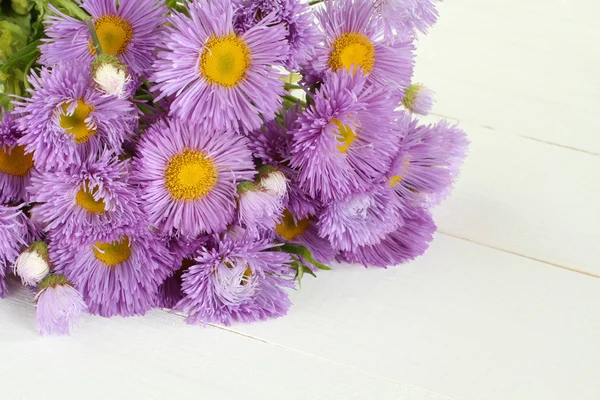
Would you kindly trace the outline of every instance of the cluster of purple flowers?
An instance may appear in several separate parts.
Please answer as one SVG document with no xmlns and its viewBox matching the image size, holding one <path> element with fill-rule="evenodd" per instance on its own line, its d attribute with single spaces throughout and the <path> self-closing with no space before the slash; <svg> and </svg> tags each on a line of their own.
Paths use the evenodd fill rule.
<svg viewBox="0 0 600 400">
<path fill-rule="evenodd" d="M 299 0 L 190 0 L 177 9 L 168 9 L 162 0 L 81 0 L 81 7 L 91 18 L 85 22 L 55 10 L 47 19 L 39 68 L 30 73 L 28 96 L 13 99 L 14 110 L 4 114 L 0 126 L 0 297 L 6 294 L 5 280 L 11 268 L 25 283 L 38 287 L 37 310 L 42 333 L 66 333 L 83 310 L 106 317 L 141 315 L 153 307 L 169 307 L 187 314 L 189 323 L 250 322 L 284 315 L 291 304 L 284 288 L 293 288 L 304 272 L 312 273 L 335 260 L 386 268 L 412 259 L 425 251 L 435 230 L 429 209 L 447 195 L 465 156 L 467 141 L 462 130 L 445 122 L 421 126 L 414 114 L 426 114 L 432 106 L 432 92 L 419 84 L 411 84 L 416 31 L 424 32 L 438 17 L 432 0 L 327 0 L 311 6 Z"/>
</svg>

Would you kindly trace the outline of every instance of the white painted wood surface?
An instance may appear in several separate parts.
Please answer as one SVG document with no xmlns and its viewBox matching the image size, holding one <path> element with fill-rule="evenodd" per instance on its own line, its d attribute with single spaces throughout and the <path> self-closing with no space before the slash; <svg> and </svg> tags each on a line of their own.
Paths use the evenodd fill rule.
<svg viewBox="0 0 600 400">
<path fill-rule="evenodd" d="M 258 399 L 545 400 L 600 400 L 600 268 L 600 123 L 596 117 L 600 104 L 600 23 L 600 3 L 592 0 L 452 0 L 440 4 L 441 21 L 420 44 L 416 76 L 438 92 L 434 113 L 460 121 L 472 140 L 471 153 L 453 197 L 435 211 L 440 230 L 429 252 L 413 263 L 386 270 L 366 270 L 360 267 L 338 266 L 336 271 L 322 272 L 317 280 L 306 276 L 302 291 L 291 293 L 294 304 L 287 318 L 251 325 L 237 325 L 229 329 L 186 326 L 181 317 L 157 310 L 142 318 L 108 320 L 87 315 L 71 338 L 38 337 L 30 294 L 20 289 L 0 303 L 0 399 L 152 399 L 159 398 Z"/>
</svg>

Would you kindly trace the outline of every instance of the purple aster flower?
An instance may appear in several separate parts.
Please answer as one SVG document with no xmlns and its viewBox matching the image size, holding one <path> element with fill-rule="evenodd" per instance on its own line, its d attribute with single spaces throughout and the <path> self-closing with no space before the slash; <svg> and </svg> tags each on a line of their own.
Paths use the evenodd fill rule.
<svg viewBox="0 0 600 400">
<path fill-rule="evenodd" d="M 19 120 L 19 127 L 25 134 L 18 140 L 18 144 L 26 146 L 26 152 L 34 152 L 33 159 L 38 170 L 45 171 L 56 169 L 66 164 L 81 162 L 81 152 L 95 153 L 105 146 L 115 150 L 119 149 L 124 140 L 131 135 L 135 124 L 134 109 L 129 101 L 112 96 L 105 96 L 94 88 L 89 68 L 79 63 L 57 64 L 52 70 L 42 68 L 39 77 L 35 73 L 30 76 L 30 81 L 33 88 L 28 90 L 32 97 L 16 103 L 15 111 L 24 114 Z"/>
<path fill-rule="evenodd" d="M 433 238 L 436 227 L 428 211 L 419 207 L 413 207 L 404 219 L 404 224 L 394 231 L 387 234 L 378 244 L 362 246 L 358 246 L 348 251 L 342 252 L 342 258 L 351 263 L 361 263 L 366 266 L 375 266 L 385 268 L 389 266 L 394 266 L 411 260 L 425 252 Z"/>
<path fill-rule="evenodd" d="M 286 38 L 290 47 L 289 55 L 285 63 L 288 68 L 296 69 L 307 61 L 313 53 L 314 49 L 318 44 L 318 35 L 315 27 L 313 23 L 313 16 L 307 4 L 303 4 L 298 0 L 236 0 L 236 9 L 234 19 L 234 26 L 237 32 L 242 33 L 252 28 L 266 16 L 274 12 L 276 17 L 271 24 L 282 24 L 285 28 L 287 32 Z"/>
<path fill-rule="evenodd" d="M 390 184 L 404 200 L 417 204 L 431 204 L 432 197 L 440 200 L 444 197 L 439 194 L 447 193 L 463 162 L 469 144 L 464 132 L 454 125 L 450 125 L 445 121 L 441 121 L 434 125 L 418 125 L 417 121 L 405 115 L 399 121 L 400 130 L 404 132 L 400 142 L 400 150 L 393 160 L 386 176 Z"/>
<path fill-rule="evenodd" d="M 411 112 L 422 115 L 428 115 L 433 106 L 434 100 L 434 92 L 430 89 L 421 84 L 412 84 L 404 91 L 405 95 L 402 101 L 405 108 Z"/>
<path fill-rule="evenodd" d="M 100 44 L 104 53 L 117 57 L 126 65 L 133 74 L 147 75 L 155 59 L 155 51 L 160 42 L 163 31 L 162 26 L 165 22 L 166 7 L 163 0 L 81 0 L 81 7 L 92 16 Z M 42 53 L 41 62 L 49 67 L 64 60 L 74 60 L 86 67 L 90 65 L 96 53 L 91 41 L 91 35 L 85 22 L 67 16 L 50 6 L 55 15 L 49 15 L 45 22 L 47 39 L 41 39 L 45 42 L 40 48 Z"/>
<path fill-rule="evenodd" d="M 33 153 L 25 153 L 25 147 L 16 144 L 21 135 L 17 127 L 17 122 L 13 113 L 8 113 L 3 110 L 1 115 L 2 119 L 0 122 L 0 202 L 16 202 L 25 200 L 27 197 L 26 188 L 29 184 L 31 177 L 35 172 L 33 157 Z"/>
<path fill-rule="evenodd" d="M 289 160 L 291 156 L 293 137 L 290 132 L 301 127 L 298 119 L 300 110 L 298 106 L 283 111 L 280 122 L 278 118 L 265 122 L 262 129 L 254 131 L 249 134 L 249 145 L 254 155 L 262 160 L 264 164 L 269 164 L 276 167 L 285 175 L 288 185 L 288 189 L 283 200 L 284 207 L 289 209 L 293 214 L 300 218 L 318 214 L 320 207 L 320 202 L 312 197 L 299 186 L 299 172 L 289 167 Z M 259 169 L 259 180 L 261 178 Z"/>
<path fill-rule="evenodd" d="M 403 223 L 400 211 L 399 199 L 389 185 L 377 185 L 367 191 L 353 194 L 342 200 L 334 202 L 324 207 L 317 224 L 320 236 L 329 240 L 334 248 L 341 250 L 349 250 L 362 245 L 371 245 L 379 243 L 387 232 L 391 232 Z"/>
<path fill-rule="evenodd" d="M 293 287 L 293 272 L 290 267 L 291 257 L 286 253 L 269 250 L 275 245 L 262 241 L 253 242 L 247 239 L 233 241 L 225 237 L 212 247 L 202 248 L 194 260 L 195 264 L 183 274 L 183 290 L 185 297 L 176 305 L 175 309 L 188 314 L 187 323 L 220 323 L 228 326 L 233 321 L 252 322 L 285 315 L 290 306 L 290 302 L 283 287 Z"/>
<path fill-rule="evenodd" d="M 324 2 L 324 8 L 315 11 L 315 15 L 320 24 L 324 46 L 317 48 L 315 58 L 311 64 L 312 74 L 318 73 L 328 70 L 336 71 L 344 69 L 356 73 L 359 68 L 368 76 L 370 82 L 376 82 L 396 89 L 403 89 L 409 85 L 413 71 L 413 53 L 414 46 L 409 42 L 402 42 L 388 43 L 384 41 L 376 22 L 372 17 L 373 11 L 373 0 L 331 0 Z"/>
<path fill-rule="evenodd" d="M 255 183 L 246 181 L 238 184 L 238 220 L 241 225 L 246 228 L 249 234 L 258 237 L 260 231 L 272 231 L 281 218 L 283 210 L 282 199 L 266 191 Z"/>
<path fill-rule="evenodd" d="M 427 34 L 427 29 L 435 23 L 438 17 L 438 13 L 435 7 L 437 0 L 372 0 L 374 4 L 376 21 L 383 30 L 386 38 L 391 41 L 399 41 L 404 42 L 409 41 L 416 37 L 417 31 Z"/>
<path fill-rule="evenodd" d="M 38 293 L 35 297 L 36 305 L 36 318 L 40 327 L 40 331 L 42 335 L 68 335 L 72 327 L 76 326 L 81 313 L 87 310 L 87 307 L 83 300 L 82 296 L 63 275 L 50 275 L 41 282 Z"/>
<path fill-rule="evenodd" d="M 5 278 L 9 268 L 14 264 L 23 249 L 36 239 L 38 233 L 35 227 L 24 213 L 21 206 L 9 206 L 0 204 L 0 297 L 6 296 L 6 285 Z"/>
<path fill-rule="evenodd" d="M 140 220 L 139 204 L 136 190 L 128 182 L 128 161 L 120 161 L 115 154 L 109 151 L 105 151 L 98 155 L 89 153 L 80 164 L 71 164 L 56 172 L 47 172 L 33 178 L 30 189 L 31 201 L 39 204 L 32 208 L 32 214 L 35 220 L 41 222 L 47 231 L 52 231 L 55 239 L 64 238 L 70 240 L 96 232 L 101 232 L 112 226 L 130 225 Z"/>
<path fill-rule="evenodd" d="M 257 178 L 257 183 L 261 189 L 278 199 L 284 199 L 288 192 L 288 180 L 285 174 L 281 170 L 273 166 L 267 165 L 261 167 L 259 170 L 259 174 Z"/>
<path fill-rule="evenodd" d="M 158 83 L 153 89 L 161 92 L 159 99 L 167 95 L 178 94 L 171 106 L 171 115 L 196 121 L 209 130 L 221 129 L 250 131 L 259 128 L 262 122 L 261 115 L 266 119 L 272 119 L 281 105 L 280 95 L 284 94 L 282 82 L 278 80 L 279 73 L 276 67 L 287 60 L 289 47 L 285 39 L 286 31 L 282 24 L 270 26 L 277 21 L 273 12 L 243 34 L 235 34 L 233 26 L 233 8 L 230 2 L 225 0 L 200 0 L 189 3 L 189 17 L 175 11 L 163 45 L 166 50 L 160 52 L 155 64 L 156 72 L 151 79 Z"/>
<path fill-rule="evenodd" d="M 107 317 L 118 315 L 124 316 L 141 315 L 154 306 L 159 286 L 171 272 L 172 257 L 163 240 L 155 236 L 140 222 L 138 225 L 111 229 L 102 234 L 94 233 L 90 236 L 82 238 L 72 243 L 51 242 L 50 249 L 51 258 L 54 262 L 56 272 L 63 274 L 79 289 L 91 313 Z"/>
<path fill-rule="evenodd" d="M 172 255 L 172 272 L 162 283 L 159 287 L 156 298 L 156 307 L 172 309 L 184 296 L 182 289 L 182 276 L 191 266 L 195 265 L 194 258 L 197 251 L 207 243 L 208 237 L 201 237 L 192 239 L 185 237 L 171 238 L 168 242 L 167 247 Z"/>
<path fill-rule="evenodd" d="M 276 227 L 275 231 L 279 240 L 302 245 L 309 249 L 315 259 L 321 262 L 326 263 L 330 262 L 335 257 L 336 253 L 328 240 L 320 236 L 317 224 L 317 219 L 311 215 L 301 218 L 294 214 L 290 209 L 285 209 L 281 221 Z"/>
<path fill-rule="evenodd" d="M 393 129 L 396 113 L 394 109 L 398 100 L 387 87 L 367 84 L 364 76 L 360 74 L 351 75 L 344 70 L 336 74 L 330 73 L 326 82 L 314 95 L 314 105 L 309 107 L 299 118 L 299 127 L 290 132 L 293 137 L 293 146 L 290 166 L 299 170 L 298 176 L 300 187 L 313 197 L 325 202 L 346 197 L 353 192 L 367 189 L 375 182 L 380 181 L 384 172 L 398 149 L 397 138 L 397 130 Z"/>
<path fill-rule="evenodd" d="M 253 179 L 255 173 L 253 159 L 245 138 L 232 132 L 221 132 L 207 131 L 198 125 L 178 119 L 160 121 L 151 127 L 140 140 L 138 147 L 138 156 L 134 164 L 134 174 L 132 178 L 142 186 L 142 199 L 151 224 L 165 233 L 192 236 L 223 231 L 234 218 L 236 205 L 235 199 L 237 185 L 240 181 Z"/>
</svg>

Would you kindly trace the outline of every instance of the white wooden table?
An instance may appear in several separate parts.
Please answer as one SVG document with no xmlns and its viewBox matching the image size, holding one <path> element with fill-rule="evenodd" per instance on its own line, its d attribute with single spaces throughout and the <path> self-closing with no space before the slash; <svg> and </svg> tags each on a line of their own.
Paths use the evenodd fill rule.
<svg viewBox="0 0 600 400">
<path fill-rule="evenodd" d="M 435 211 L 440 230 L 427 254 L 413 263 L 386 270 L 341 266 L 314 279 L 306 277 L 301 291 L 291 294 L 294 305 L 288 317 L 270 322 L 224 328 L 186 326 L 182 317 L 156 310 L 144 317 L 127 319 L 86 316 L 72 337 L 39 337 L 29 294 L 21 289 L 0 303 L 0 399 L 320 399 L 381 399 L 600 400 L 600 102 L 600 3 L 596 0 L 452 0 L 440 5 L 441 21 L 420 44 L 416 76 L 438 92 L 433 119 L 443 116 L 460 122 L 472 141 L 470 155 L 452 198 Z"/>
</svg>

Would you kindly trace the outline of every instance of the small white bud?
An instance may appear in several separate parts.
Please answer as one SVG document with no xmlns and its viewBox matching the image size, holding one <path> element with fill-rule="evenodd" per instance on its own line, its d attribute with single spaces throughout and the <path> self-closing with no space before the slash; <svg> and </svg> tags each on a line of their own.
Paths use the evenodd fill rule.
<svg viewBox="0 0 600 400">
<path fill-rule="evenodd" d="M 30 247 L 21 253 L 15 262 L 13 270 L 16 275 L 20 276 L 23 284 L 34 286 L 40 282 L 49 274 L 50 270 L 48 259 L 47 245 L 42 242 L 34 242 Z"/>
<path fill-rule="evenodd" d="M 125 87 L 130 80 L 130 76 L 122 69 L 110 63 L 104 63 L 95 69 L 94 80 L 101 90 L 107 94 L 122 98 L 126 96 Z"/>
<path fill-rule="evenodd" d="M 261 178 L 259 183 L 262 188 L 271 195 L 275 196 L 279 199 L 283 198 L 287 191 L 287 180 L 284 174 L 281 171 L 275 170 L 268 173 L 268 174 Z"/>
</svg>

